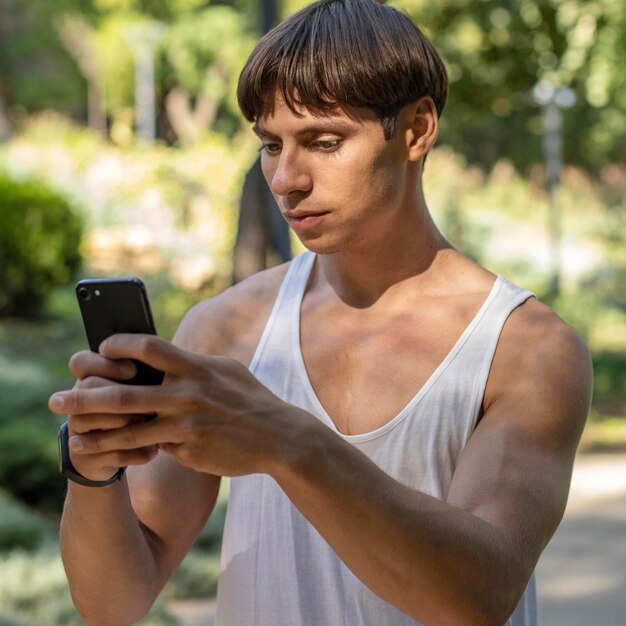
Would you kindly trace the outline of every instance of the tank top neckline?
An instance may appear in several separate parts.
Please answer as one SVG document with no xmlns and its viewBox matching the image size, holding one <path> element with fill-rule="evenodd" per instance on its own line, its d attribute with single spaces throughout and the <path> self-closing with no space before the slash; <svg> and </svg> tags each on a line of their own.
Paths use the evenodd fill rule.
<svg viewBox="0 0 626 626">
<path fill-rule="evenodd" d="M 303 389 L 316 409 L 319 418 L 329 427 L 345 440 L 354 443 L 360 443 L 381 437 L 394 428 L 407 417 L 454 360 L 465 343 L 472 334 L 499 291 L 505 280 L 503 276 L 497 274 L 490 291 L 480 308 L 443 359 L 404 407 L 392 418 L 380 427 L 368 432 L 351 435 L 340 431 L 320 400 L 310 379 L 302 353 L 300 325 L 302 301 L 311 275 L 316 255 L 307 251 L 292 261 L 298 265 L 293 268 L 295 284 L 290 314 L 291 338 L 291 348 L 296 369 L 303 385 Z"/>
</svg>

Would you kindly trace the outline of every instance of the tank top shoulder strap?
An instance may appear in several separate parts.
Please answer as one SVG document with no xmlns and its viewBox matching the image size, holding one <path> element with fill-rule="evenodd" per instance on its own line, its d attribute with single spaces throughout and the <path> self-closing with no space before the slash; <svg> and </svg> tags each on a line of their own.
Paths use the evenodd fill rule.
<svg viewBox="0 0 626 626">
<path fill-rule="evenodd" d="M 455 357 L 442 378 L 452 377 L 455 381 L 463 380 L 462 387 L 467 395 L 464 403 L 470 409 L 469 418 L 471 422 L 470 431 L 475 427 L 483 400 L 485 389 L 498 343 L 506 321 L 512 312 L 534 294 L 517 286 L 499 275 L 497 277 L 491 292 L 476 318 L 467 330 L 461 345 L 456 353 Z"/>
<path fill-rule="evenodd" d="M 316 255 L 307 251 L 295 257 L 291 262 L 280 288 L 264 330 L 249 367 L 250 372 L 255 373 L 258 367 L 265 349 L 270 344 L 278 346 L 285 351 L 289 350 L 293 324 L 299 322 L 299 313 L 300 305 Z"/>
<path fill-rule="evenodd" d="M 482 317 L 476 326 L 470 340 L 483 346 L 482 352 L 489 357 L 489 364 L 492 359 L 503 328 L 506 321 L 512 312 L 534 294 L 510 282 L 502 276 L 498 275 L 488 302 L 484 308 Z"/>
</svg>

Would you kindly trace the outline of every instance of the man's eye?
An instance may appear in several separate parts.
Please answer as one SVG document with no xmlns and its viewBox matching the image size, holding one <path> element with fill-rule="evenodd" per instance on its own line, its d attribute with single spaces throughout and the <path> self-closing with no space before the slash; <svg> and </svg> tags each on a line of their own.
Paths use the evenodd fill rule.
<svg viewBox="0 0 626 626">
<path fill-rule="evenodd" d="M 314 145 L 323 150 L 324 151 L 332 151 L 340 147 L 341 143 L 341 139 L 330 139 L 326 140 L 320 140 L 316 141 Z"/>
<path fill-rule="evenodd" d="M 280 144 L 274 143 L 268 143 L 266 144 L 262 144 L 259 150 L 259 151 L 263 151 L 267 153 L 268 154 L 277 154 L 280 150 Z"/>
</svg>

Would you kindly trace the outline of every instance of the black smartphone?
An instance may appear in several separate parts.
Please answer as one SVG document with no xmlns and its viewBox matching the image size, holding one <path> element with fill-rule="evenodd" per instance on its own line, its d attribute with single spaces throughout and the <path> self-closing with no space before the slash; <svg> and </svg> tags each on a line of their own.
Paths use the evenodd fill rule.
<svg viewBox="0 0 626 626">
<path fill-rule="evenodd" d="M 90 349 L 97 353 L 100 344 L 111 335 L 121 333 L 131 333 L 156 334 L 155 327 L 145 286 L 139 278 L 133 277 L 124 278 L 82 279 L 76 286 L 76 293 Z M 137 375 L 131 380 L 123 382 L 140 385 L 158 385 L 163 381 L 164 373 L 141 362 L 135 361 L 137 368 Z"/>
</svg>

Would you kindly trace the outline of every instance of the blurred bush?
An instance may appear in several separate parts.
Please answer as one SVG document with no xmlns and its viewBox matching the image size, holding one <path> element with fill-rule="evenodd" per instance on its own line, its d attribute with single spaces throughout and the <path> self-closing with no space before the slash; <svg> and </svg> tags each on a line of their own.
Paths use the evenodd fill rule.
<svg viewBox="0 0 626 626">
<path fill-rule="evenodd" d="M 604 351 L 593 356 L 594 376 L 594 403 L 611 408 L 616 408 L 623 407 L 625 396 L 624 390 L 625 384 L 626 362 L 626 355 L 622 352 L 614 352 Z"/>
<path fill-rule="evenodd" d="M 164 596 L 168 599 L 182 600 L 195 598 L 200 599 L 214 596 L 216 591 L 220 568 L 220 555 L 222 536 L 225 518 L 229 486 L 227 479 L 223 479 L 219 496 L 215 508 L 205 526 L 191 549 L 182 562 L 164 591 Z"/>
<path fill-rule="evenodd" d="M 45 298 L 55 286 L 67 282 L 78 267 L 81 259 L 79 249 L 83 226 L 82 220 L 72 209 L 66 200 L 43 183 L 33 180 L 16 181 L 0 173 L 0 314 L 29 315 L 38 312 Z"/>
<path fill-rule="evenodd" d="M 164 596 L 169 599 L 205 599 L 215 596 L 220 568 L 220 558 L 218 553 L 209 553 L 193 548 L 186 556 L 166 588 Z"/>
<path fill-rule="evenodd" d="M 0 490 L 0 551 L 18 548 L 26 550 L 32 550 L 38 547 L 51 533 L 51 527 L 49 523 Z"/>
<path fill-rule="evenodd" d="M 0 557 L 0 626 L 85 626 L 84 622 L 77 613 L 73 605 L 61 559 L 55 546 L 50 545 L 34 554 L 30 554 L 17 550 Z M 175 626 L 175 620 L 167 613 L 162 602 L 158 600 L 149 615 L 138 624 L 142 626 Z"/>
<path fill-rule="evenodd" d="M 43 114 L 29 120 L 20 136 L 0 146 L 0 165 L 16 176 L 36 176 L 53 185 L 85 208 L 86 235 L 81 248 L 86 261 L 85 271 L 96 275 L 136 274 L 144 278 L 163 277 L 177 289 L 195 294 L 218 283 L 223 288 L 231 277 L 231 253 L 235 237 L 239 200 L 244 175 L 254 159 L 257 141 L 251 132 L 241 133 L 231 139 L 207 130 L 195 146 L 182 149 L 173 149 L 157 144 L 149 148 L 138 146 L 122 149 L 105 142 L 89 131 L 78 127 L 58 115 Z"/>
<path fill-rule="evenodd" d="M 24 419 L 19 416 L 10 416 L 10 420 L 0 424 L 0 485 L 14 496 L 27 504 L 49 512 L 59 511 L 65 491 L 65 479 L 59 474 L 55 422 L 51 416 L 43 420 L 34 415 Z M 45 408 L 48 396 L 41 398 L 41 403 Z"/>
</svg>

